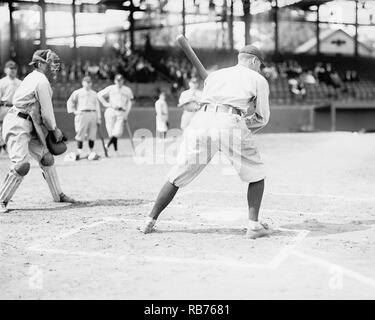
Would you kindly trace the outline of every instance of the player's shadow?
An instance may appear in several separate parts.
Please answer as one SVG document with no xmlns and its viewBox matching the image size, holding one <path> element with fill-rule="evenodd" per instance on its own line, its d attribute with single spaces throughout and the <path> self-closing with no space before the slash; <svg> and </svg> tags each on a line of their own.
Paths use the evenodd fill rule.
<svg viewBox="0 0 375 320">
<path fill-rule="evenodd" d="M 127 207 L 140 206 L 145 205 L 151 202 L 151 200 L 139 199 L 97 199 L 99 200 L 87 201 L 81 201 L 77 203 L 71 204 L 60 204 L 57 206 L 52 207 L 46 206 L 39 207 L 17 208 L 9 208 L 9 212 L 22 211 L 40 211 L 44 212 L 46 211 L 51 212 L 68 210 L 75 209 L 83 208 L 106 207 Z"/>
<path fill-rule="evenodd" d="M 246 228 L 196 228 L 174 229 L 163 229 L 162 227 L 158 227 L 155 231 L 157 233 L 178 233 L 201 234 L 207 234 L 228 235 L 244 237 L 246 234 Z M 288 231 L 273 229 L 266 237 L 282 236 L 288 237 L 296 235 L 297 231 Z"/>
<path fill-rule="evenodd" d="M 332 234 L 337 234 L 351 232 L 367 230 L 371 228 L 371 225 L 375 224 L 375 220 L 355 220 L 345 223 L 340 223 L 320 222 L 315 219 L 309 219 L 301 223 L 284 225 L 281 227 L 290 230 L 305 230 L 309 231 L 308 236 L 312 237 L 329 235 Z"/>
</svg>

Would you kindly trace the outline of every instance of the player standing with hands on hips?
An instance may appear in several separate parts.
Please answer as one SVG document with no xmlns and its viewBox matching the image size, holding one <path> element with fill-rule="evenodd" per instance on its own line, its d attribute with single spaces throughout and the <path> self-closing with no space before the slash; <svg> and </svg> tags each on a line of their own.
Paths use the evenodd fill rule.
<svg viewBox="0 0 375 320">
<path fill-rule="evenodd" d="M 181 92 L 179 100 L 178 107 L 182 107 L 184 110 L 181 119 L 181 129 L 184 130 L 186 129 L 195 113 L 199 108 L 198 101 L 199 103 L 202 93 L 199 89 L 199 83 L 197 78 L 191 78 L 189 82 L 189 89 Z"/>
<path fill-rule="evenodd" d="M 2 129 L 3 121 L 7 113 L 12 106 L 13 97 L 16 90 L 19 86 L 21 82 L 17 77 L 17 64 L 13 61 L 8 61 L 5 65 L 4 71 L 6 75 L 4 78 L 0 79 L 0 151 L 2 149 L 6 150 L 6 145 L 3 139 L 2 134 Z"/>
<path fill-rule="evenodd" d="M 34 53 L 30 65 L 34 66 L 34 71 L 27 75 L 14 94 L 13 105 L 5 117 L 3 125 L 3 136 L 6 143 L 9 157 L 12 163 L 11 167 L 2 186 L 0 188 L 0 212 L 7 212 L 7 205 L 23 180 L 30 170 L 29 155 L 38 161 L 53 198 L 54 202 L 66 202 L 73 203 L 76 201 L 67 196 L 62 192 L 56 170 L 54 166 L 54 157 L 49 151 L 46 144 L 46 137 L 48 132 L 52 132 L 57 142 L 62 141 L 63 137 L 61 130 L 57 127 L 53 109 L 52 98 L 52 89 L 49 81 L 55 78 L 60 66 L 60 60 L 57 54 L 50 50 L 38 50 Z"/>
<path fill-rule="evenodd" d="M 107 144 L 107 149 L 113 144 L 115 152 L 119 151 L 118 150 L 118 139 L 122 136 L 124 128 L 124 122 L 128 120 L 128 115 L 131 109 L 134 97 L 131 89 L 124 85 L 124 77 L 120 74 L 116 74 L 114 81 L 115 85 L 111 85 L 102 90 L 98 92 L 98 98 L 103 105 L 106 109 L 104 116 L 106 123 L 106 127 L 109 137 L 109 141 Z"/>
<path fill-rule="evenodd" d="M 101 113 L 97 93 L 92 88 L 92 82 L 91 77 L 85 76 L 82 80 L 82 88 L 74 91 L 67 102 L 67 109 L 68 113 L 75 113 L 75 118 L 74 122 L 76 134 L 75 139 L 77 142 L 77 150 L 76 159 L 85 158 L 83 154 L 83 143 L 87 137 L 90 152 L 88 155 L 88 160 L 98 160 L 99 157 L 94 150 L 94 146 L 97 132 L 97 125 L 101 125 Z"/>
<path fill-rule="evenodd" d="M 145 223 L 139 230 L 144 233 L 151 233 L 159 216 L 171 201 L 180 187 L 184 187 L 194 179 L 206 166 L 218 150 L 222 151 L 230 160 L 242 180 L 248 184 L 247 198 L 248 202 L 248 218 L 247 237 L 253 239 L 270 234 L 268 226 L 258 220 L 261 203 L 264 189 L 265 169 L 253 137 L 252 130 L 258 130 L 268 123 L 270 114 L 269 103 L 269 86 L 267 81 L 260 73 L 260 69 L 263 63 L 262 55 L 257 47 L 248 44 L 240 50 L 238 56 L 238 64 L 232 67 L 220 69 L 212 73 L 206 78 L 199 109 L 184 134 L 177 162 L 168 175 L 168 180 L 163 186 Z M 252 116 L 247 116 L 250 112 Z"/>
</svg>

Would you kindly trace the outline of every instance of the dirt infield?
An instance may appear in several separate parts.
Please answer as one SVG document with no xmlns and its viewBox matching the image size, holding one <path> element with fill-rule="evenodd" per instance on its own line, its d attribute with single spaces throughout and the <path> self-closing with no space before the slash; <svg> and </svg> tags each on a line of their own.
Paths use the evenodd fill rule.
<svg viewBox="0 0 375 320">
<path fill-rule="evenodd" d="M 313 299 L 375 299 L 375 134 L 339 133 L 271 134 L 257 135 L 257 142 L 268 168 L 268 175 L 261 217 L 275 228 L 275 233 L 267 238 L 248 240 L 244 238 L 246 222 L 246 187 L 227 164 L 211 164 L 192 184 L 180 191 L 175 200 L 162 216 L 156 232 L 147 236 L 140 233 L 135 229 L 148 212 L 169 168 L 169 164 L 136 164 L 131 154 L 129 141 L 122 140 L 119 148 L 123 149 L 121 156 L 95 161 L 64 162 L 62 158 L 57 159 L 58 170 L 65 193 L 87 202 L 81 205 L 56 204 L 51 202 L 48 190 L 35 161 L 30 172 L 9 206 L 11 211 L 0 216 L 0 299 L 77 299 L 81 298 L 128 299 L 272 299 L 282 298 Z M 0 155 L 0 175 L 3 180 L 9 163 L 6 156 Z"/>
</svg>

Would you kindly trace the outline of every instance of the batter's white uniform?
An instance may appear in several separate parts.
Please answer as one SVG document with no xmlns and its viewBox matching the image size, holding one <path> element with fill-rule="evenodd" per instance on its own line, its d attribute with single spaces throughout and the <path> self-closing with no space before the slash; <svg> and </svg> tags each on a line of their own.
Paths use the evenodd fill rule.
<svg viewBox="0 0 375 320">
<path fill-rule="evenodd" d="M 95 141 L 97 132 L 97 123 L 101 120 L 101 115 L 99 102 L 97 97 L 97 93 L 93 90 L 86 90 L 84 87 L 74 91 L 70 97 L 67 102 L 67 109 L 68 113 L 75 113 L 75 122 L 74 120 L 76 134 L 75 139 L 83 142 L 87 138 L 88 140 Z"/>
<path fill-rule="evenodd" d="M 190 109 L 198 109 L 198 103 L 201 99 L 202 91 L 198 89 L 190 89 L 183 91 L 180 96 L 178 107 L 183 107 L 187 106 L 192 108 Z M 195 111 L 184 110 L 181 119 L 181 129 L 184 131 L 189 124 L 195 113 Z"/>
<path fill-rule="evenodd" d="M 2 124 L 5 117 L 5 116 L 10 109 L 13 100 L 14 94 L 16 90 L 19 86 L 21 82 L 22 81 L 17 78 L 11 79 L 11 78 L 7 76 L 1 79 L 0 80 L 0 146 L 3 146 L 5 143 L 2 137 Z"/>
<path fill-rule="evenodd" d="M 111 85 L 98 92 L 98 95 L 106 100 L 109 99 L 109 106 L 106 110 L 104 115 L 106 123 L 106 128 L 109 136 L 119 138 L 122 136 L 124 127 L 124 121 L 126 121 L 132 105 L 132 101 L 134 98 L 132 90 L 128 87 L 124 85 L 119 88 L 117 85 Z"/>
<path fill-rule="evenodd" d="M 156 119 L 156 131 L 161 132 L 167 132 L 168 130 L 168 124 L 167 126 L 168 118 L 168 106 L 165 100 L 158 99 L 155 103 Z"/>
<path fill-rule="evenodd" d="M 207 111 L 198 110 L 185 132 L 176 164 L 169 173 L 169 181 L 178 187 L 183 187 L 193 180 L 205 167 L 210 161 L 217 151 L 221 151 L 228 157 L 242 180 L 248 183 L 260 181 L 265 178 L 265 172 L 264 165 L 254 141 L 251 129 L 260 129 L 268 123 L 270 114 L 269 105 L 269 88 L 267 80 L 257 72 L 240 65 L 218 70 L 210 74 L 206 79 L 200 104 L 207 105 Z M 218 107 L 233 112 L 233 109 L 241 111 L 242 115 L 217 111 Z M 253 115 L 246 118 L 243 116 L 249 112 Z"/>
<path fill-rule="evenodd" d="M 52 99 L 52 89 L 46 76 L 41 72 L 34 70 L 23 80 L 14 95 L 13 102 L 13 106 L 4 118 L 3 127 L 3 136 L 6 143 L 9 157 L 14 165 L 28 161 L 29 154 L 39 162 L 49 152 L 45 142 L 45 138 L 48 131 L 56 129 L 56 122 L 53 110 Z M 18 112 L 30 115 L 33 121 L 19 117 Z"/>
</svg>

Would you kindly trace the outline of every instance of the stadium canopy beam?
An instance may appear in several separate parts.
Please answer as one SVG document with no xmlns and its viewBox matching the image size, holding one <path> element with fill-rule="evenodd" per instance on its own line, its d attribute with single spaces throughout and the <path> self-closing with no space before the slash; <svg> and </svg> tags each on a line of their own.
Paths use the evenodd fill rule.
<svg viewBox="0 0 375 320">
<path fill-rule="evenodd" d="M 230 12 L 228 24 L 229 37 L 229 41 L 230 49 L 233 50 L 234 48 L 234 36 L 233 31 L 234 13 L 234 0 L 230 0 Z"/>
<path fill-rule="evenodd" d="M 46 48 L 46 5 L 45 0 L 39 0 L 39 5 L 41 9 L 40 14 L 40 46 L 42 49 Z"/>
<path fill-rule="evenodd" d="M 359 5 L 358 0 L 355 0 L 355 28 L 354 45 L 354 56 L 357 57 L 358 57 L 358 15 Z"/>
<path fill-rule="evenodd" d="M 316 14 L 316 42 L 317 40 L 316 51 L 317 55 L 321 54 L 320 53 L 320 4 L 317 5 Z"/>
<path fill-rule="evenodd" d="M 9 19 L 9 30 L 10 34 L 9 37 L 10 41 L 9 46 L 9 55 L 11 59 L 14 59 L 16 56 L 16 49 L 15 32 L 13 14 L 14 9 L 13 5 L 13 1 L 11 0 L 8 1 Z"/>
<path fill-rule="evenodd" d="M 251 19 L 250 8 L 251 4 L 250 0 L 242 0 L 243 8 L 243 18 L 245 30 L 245 45 L 250 44 L 251 40 L 250 33 L 251 23 Z"/>
<path fill-rule="evenodd" d="M 186 5 L 185 0 L 182 0 L 182 33 L 184 37 L 186 34 Z"/>
<path fill-rule="evenodd" d="M 72 9 L 73 27 L 73 61 L 76 62 L 77 62 L 78 55 L 77 54 L 77 33 L 76 14 L 76 0 L 72 0 Z"/>
<path fill-rule="evenodd" d="M 279 7 L 278 6 L 278 0 L 275 0 L 274 7 L 274 19 L 275 27 L 274 34 L 275 50 L 275 54 L 278 54 L 279 50 L 279 26 L 278 11 Z"/>
</svg>

